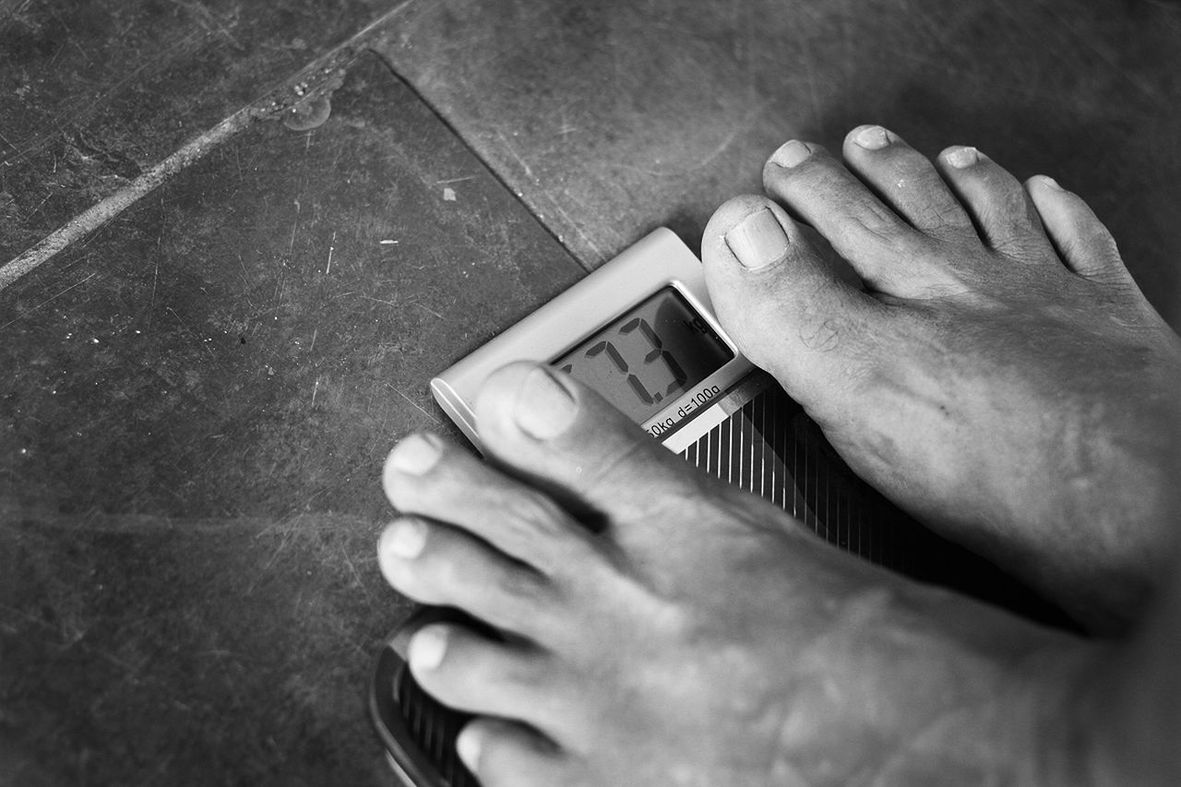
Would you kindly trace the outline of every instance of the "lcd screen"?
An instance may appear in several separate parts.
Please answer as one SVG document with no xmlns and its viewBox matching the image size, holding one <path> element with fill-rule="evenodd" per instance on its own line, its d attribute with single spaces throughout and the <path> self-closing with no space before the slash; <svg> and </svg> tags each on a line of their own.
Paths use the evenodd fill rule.
<svg viewBox="0 0 1181 787">
<path fill-rule="evenodd" d="M 697 314 L 674 288 L 666 287 L 630 310 L 551 363 L 596 390 L 615 406 L 638 423 L 646 421 L 678 397 L 733 359 L 733 353 L 706 321 Z"/>
</svg>

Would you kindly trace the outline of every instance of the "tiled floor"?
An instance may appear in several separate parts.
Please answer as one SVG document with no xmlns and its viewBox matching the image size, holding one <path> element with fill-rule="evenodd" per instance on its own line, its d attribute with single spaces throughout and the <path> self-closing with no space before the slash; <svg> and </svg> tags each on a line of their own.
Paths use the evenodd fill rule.
<svg viewBox="0 0 1181 787">
<path fill-rule="evenodd" d="M 864 120 L 886 123 L 930 154 L 949 143 L 975 143 L 1022 176 L 1045 170 L 1088 198 L 1113 229 L 1150 298 L 1178 323 L 1181 184 L 1177 74 L 1181 73 L 1181 6 L 1146 0 L 1101 4 L 1069 0 L 705 2 L 335 2 L 0 0 L 0 267 L 0 357 L 0 784 L 381 783 L 386 777 L 363 711 L 368 667 L 380 638 L 408 609 L 377 577 L 373 545 L 386 514 L 376 475 L 387 446 L 412 428 L 446 428 L 424 387 L 430 375 L 655 226 L 668 223 L 694 244 L 712 207 L 727 195 L 756 187 L 761 160 L 781 139 L 798 134 L 836 146 L 845 129 Z"/>
</svg>

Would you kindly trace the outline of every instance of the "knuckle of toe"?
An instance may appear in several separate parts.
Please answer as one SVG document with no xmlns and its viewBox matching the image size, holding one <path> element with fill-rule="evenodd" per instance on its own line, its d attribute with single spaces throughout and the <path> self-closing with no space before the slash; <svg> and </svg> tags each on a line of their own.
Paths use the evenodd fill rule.
<svg viewBox="0 0 1181 787">
<path fill-rule="evenodd" d="M 1014 260 L 1033 260 L 1044 255 L 1045 249 L 1035 236 L 1022 234 L 996 238 L 992 243 L 994 251 Z"/>
<path fill-rule="evenodd" d="M 861 203 L 851 217 L 847 232 L 870 236 L 876 243 L 889 247 L 899 247 L 906 243 L 909 237 L 904 231 L 898 218 L 885 208 L 870 202 Z"/>
<path fill-rule="evenodd" d="M 510 552 L 529 556 L 528 561 L 543 575 L 552 575 L 570 564 L 583 561 L 587 556 L 589 534 L 585 532 L 585 527 L 545 494 L 531 490 L 515 498 L 504 512 L 500 525 L 503 542 Z"/>
<path fill-rule="evenodd" d="M 954 228 L 959 229 L 967 228 L 971 226 L 961 207 L 956 203 L 949 201 L 935 201 L 924 208 L 916 222 L 925 229 Z"/>
<path fill-rule="evenodd" d="M 490 580 L 491 588 L 498 595 L 516 602 L 514 608 L 535 610 L 541 607 L 539 603 L 548 597 L 549 586 L 543 581 L 542 577 L 533 571 L 522 567 L 513 567 L 498 571 Z"/>
<path fill-rule="evenodd" d="M 541 535 L 556 535 L 567 517 L 556 503 L 543 493 L 532 490 L 527 490 L 512 496 L 508 505 L 507 514 L 512 523 L 523 529 L 524 536 Z"/>
</svg>

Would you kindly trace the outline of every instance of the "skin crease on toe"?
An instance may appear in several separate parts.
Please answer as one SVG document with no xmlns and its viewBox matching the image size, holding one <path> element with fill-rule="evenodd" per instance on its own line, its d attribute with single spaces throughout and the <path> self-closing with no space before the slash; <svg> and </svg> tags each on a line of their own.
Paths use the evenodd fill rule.
<svg viewBox="0 0 1181 787">
<path fill-rule="evenodd" d="M 411 636 L 408 661 L 419 683 L 443 702 L 480 714 L 460 736 L 459 752 L 484 785 L 713 785 L 1083 783 L 1104 763 L 1091 761 L 1097 685 L 1091 673 L 1108 665 L 1108 648 L 1042 629 L 960 597 L 902 580 L 836 550 L 803 532 L 777 508 L 697 473 L 572 379 L 529 365 L 512 365 L 492 375 L 477 404 L 481 436 L 498 469 L 431 438 L 410 437 L 393 450 L 383 477 L 388 497 L 412 528 L 396 524 L 383 536 L 378 555 L 383 572 L 395 589 L 418 601 L 453 606 L 498 624 L 503 642 L 454 625 L 431 624 Z M 542 485 L 598 514 L 602 528 L 593 533 L 539 490 Z"/>
<path fill-rule="evenodd" d="M 768 196 L 740 196 L 719 207 L 703 235 L 702 250 L 711 297 L 723 325 L 749 358 L 772 373 L 821 425 L 830 441 L 860 475 L 932 527 L 1014 571 L 1089 628 L 1114 633 L 1133 624 L 1159 577 L 1174 538 L 1171 514 L 1179 509 L 1176 388 L 1181 375 L 1177 337 L 1153 310 L 1127 273 L 1111 236 L 1082 200 L 1045 176 L 1022 183 L 976 148 L 950 147 L 933 163 L 891 131 L 867 125 L 849 133 L 840 162 L 815 143 L 789 142 L 774 153 L 763 171 Z M 864 281 L 860 290 L 838 280 L 800 223 L 813 225 Z"/>
</svg>

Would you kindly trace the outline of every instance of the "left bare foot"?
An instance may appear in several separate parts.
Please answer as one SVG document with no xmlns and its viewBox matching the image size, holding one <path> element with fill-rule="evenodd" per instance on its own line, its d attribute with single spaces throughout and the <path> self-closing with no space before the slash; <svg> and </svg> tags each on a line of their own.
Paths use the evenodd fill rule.
<svg viewBox="0 0 1181 787">
<path fill-rule="evenodd" d="M 975 148 L 950 147 L 933 163 L 889 130 L 863 125 L 846 136 L 842 161 L 814 143 L 792 140 L 777 150 L 763 169 L 767 196 L 739 196 L 717 209 L 703 236 L 702 255 L 711 298 L 720 320 L 748 358 L 769 371 L 818 424 L 855 473 L 933 529 L 1004 567 L 1093 631 L 1123 631 L 1139 622 L 1167 569 L 1181 497 L 1177 483 L 1181 343 L 1137 288 L 1107 230 L 1083 200 L 1042 175 L 1023 183 Z M 861 277 L 864 286 L 856 288 L 840 277 L 789 213 L 813 226 Z"/>
<path fill-rule="evenodd" d="M 445 703 L 478 715 L 460 736 L 459 754 L 485 785 L 742 785 L 962 783 L 1071 780 L 1060 769 L 1090 770 L 1086 722 L 1090 685 L 1083 676 L 1100 659 L 1098 649 L 948 593 L 908 582 L 828 547 L 769 504 L 707 478 L 665 450 L 585 387 L 539 366 L 513 365 L 492 376 L 477 404 L 482 438 L 500 471 L 427 434 L 408 437 L 392 451 L 383 475 L 387 495 L 402 515 L 384 532 L 379 548 L 381 568 L 393 587 L 417 601 L 460 608 L 504 633 L 501 641 L 449 623 L 424 626 L 409 642 L 409 664 L 420 685 Z"/>
</svg>

